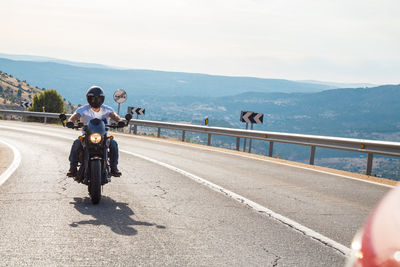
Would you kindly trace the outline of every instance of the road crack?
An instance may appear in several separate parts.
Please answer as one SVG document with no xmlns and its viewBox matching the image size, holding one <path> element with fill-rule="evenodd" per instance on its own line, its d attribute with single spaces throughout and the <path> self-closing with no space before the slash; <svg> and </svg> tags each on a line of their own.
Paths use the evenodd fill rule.
<svg viewBox="0 0 400 267">
<path fill-rule="evenodd" d="M 275 258 L 272 262 L 272 266 L 274 267 L 278 266 L 278 262 L 281 258 L 281 257 L 272 252 L 271 252 L 265 248 L 263 248 L 264 251 L 269 254 L 273 255 Z"/>
</svg>

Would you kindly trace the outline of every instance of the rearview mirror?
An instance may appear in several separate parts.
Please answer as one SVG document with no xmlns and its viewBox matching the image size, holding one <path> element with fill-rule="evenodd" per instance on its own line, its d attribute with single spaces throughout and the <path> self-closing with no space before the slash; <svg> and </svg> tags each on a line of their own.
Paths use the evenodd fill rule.
<svg viewBox="0 0 400 267">
<path fill-rule="evenodd" d="M 129 113 L 125 115 L 125 119 L 128 121 L 130 121 L 132 118 L 132 114 L 129 114 Z"/>
</svg>

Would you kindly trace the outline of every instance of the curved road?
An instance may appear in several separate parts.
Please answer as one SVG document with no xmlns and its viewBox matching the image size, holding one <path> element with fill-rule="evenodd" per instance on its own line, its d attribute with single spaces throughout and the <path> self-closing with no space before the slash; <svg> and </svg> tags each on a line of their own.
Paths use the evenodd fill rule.
<svg viewBox="0 0 400 267">
<path fill-rule="evenodd" d="M 21 153 L 21 164 L 14 174 L 0 187 L 0 234 L 2 242 L 0 249 L 0 265 L 125 265 L 252 265 L 275 266 L 343 266 L 346 257 L 336 249 L 302 232 L 208 187 L 195 182 L 187 176 L 155 163 L 157 161 L 170 165 L 236 193 L 300 224 L 324 236 L 348 247 L 354 234 L 380 199 L 390 188 L 305 169 L 285 166 L 268 161 L 239 156 L 234 153 L 227 153 L 159 140 L 134 136 L 115 135 L 121 150 L 129 153 L 120 152 L 120 166 L 123 175 L 104 187 L 104 197 L 99 205 L 93 207 L 87 195 L 87 188 L 65 176 L 68 166 L 68 155 L 72 140 L 78 136 L 79 132 L 47 125 L 6 121 L 0 121 L 0 139 L 16 147 Z"/>
</svg>

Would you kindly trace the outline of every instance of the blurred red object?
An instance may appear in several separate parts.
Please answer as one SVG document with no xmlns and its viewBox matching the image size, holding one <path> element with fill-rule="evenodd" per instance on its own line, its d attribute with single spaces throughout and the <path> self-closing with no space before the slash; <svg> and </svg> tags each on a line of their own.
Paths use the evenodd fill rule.
<svg viewBox="0 0 400 267">
<path fill-rule="evenodd" d="M 347 263 L 346 266 L 356 267 L 385 266 L 385 267 L 400 266 L 400 185 L 399 185 L 387 193 L 369 217 L 363 228 L 355 235 L 351 247 L 351 254 Z"/>
</svg>

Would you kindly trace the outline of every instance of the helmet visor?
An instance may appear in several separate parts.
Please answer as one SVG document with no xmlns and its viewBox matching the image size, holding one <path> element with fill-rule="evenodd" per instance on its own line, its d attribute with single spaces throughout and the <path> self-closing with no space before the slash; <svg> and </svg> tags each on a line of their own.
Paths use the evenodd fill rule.
<svg viewBox="0 0 400 267">
<path fill-rule="evenodd" d="M 90 106 L 94 108 L 98 108 L 103 104 L 104 100 L 104 96 L 90 96 L 90 95 L 86 98 L 88 98 L 88 102 Z"/>
</svg>

